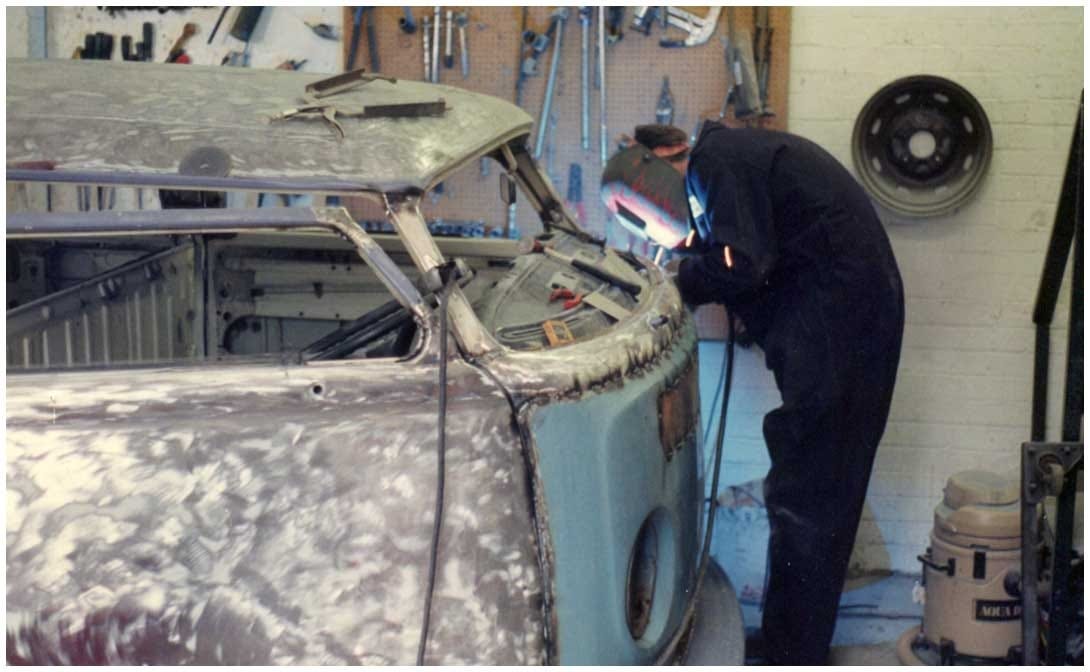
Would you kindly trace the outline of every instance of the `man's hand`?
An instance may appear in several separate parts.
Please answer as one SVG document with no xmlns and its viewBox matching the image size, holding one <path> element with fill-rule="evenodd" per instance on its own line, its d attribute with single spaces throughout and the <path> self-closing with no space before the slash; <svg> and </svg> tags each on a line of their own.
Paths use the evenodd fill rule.
<svg viewBox="0 0 1090 672">
<path fill-rule="evenodd" d="M 676 283 L 677 277 L 682 259 L 681 257 L 674 257 L 668 261 L 663 270 L 668 279 Z"/>
</svg>

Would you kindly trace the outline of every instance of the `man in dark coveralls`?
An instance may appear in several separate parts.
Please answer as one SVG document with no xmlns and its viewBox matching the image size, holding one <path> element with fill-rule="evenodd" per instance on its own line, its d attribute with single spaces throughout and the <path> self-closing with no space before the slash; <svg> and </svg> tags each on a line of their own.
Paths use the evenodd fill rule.
<svg viewBox="0 0 1090 672">
<path fill-rule="evenodd" d="M 761 633 L 747 641 L 747 648 L 763 649 L 757 655 L 774 664 L 826 664 L 847 566 L 856 534 L 875 453 L 887 421 L 901 347 L 904 316 L 902 283 L 887 235 L 862 187 L 832 156 L 812 142 L 790 134 L 758 129 L 736 129 L 708 122 L 690 153 L 684 130 L 655 125 L 636 128 L 635 141 L 672 164 L 685 178 L 693 230 L 688 242 L 690 254 L 679 263 L 676 282 L 687 305 L 720 302 L 745 329 L 747 339 L 761 345 L 784 402 L 764 418 L 763 430 L 772 464 L 763 487 L 770 524 L 769 573 Z"/>
</svg>

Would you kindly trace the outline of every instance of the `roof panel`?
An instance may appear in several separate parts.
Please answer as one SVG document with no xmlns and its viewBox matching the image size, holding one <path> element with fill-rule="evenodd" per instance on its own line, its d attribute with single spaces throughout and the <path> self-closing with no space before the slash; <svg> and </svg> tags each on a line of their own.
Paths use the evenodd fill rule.
<svg viewBox="0 0 1090 672">
<path fill-rule="evenodd" d="M 329 75 L 245 68 L 123 62 L 9 59 L 7 65 L 7 162 L 52 161 L 60 171 L 176 174 L 183 158 L 199 147 L 215 146 L 231 155 L 231 178 L 297 180 L 301 183 L 328 182 L 348 183 L 363 190 L 388 191 L 429 187 L 454 167 L 501 142 L 529 132 L 532 119 L 518 107 L 499 99 L 446 86 L 405 80 L 372 82 L 329 98 L 340 110 L 359 110 L 364 105 L 446 100 L 448 110 L 442 117 L 389 119 L 337 118 L 347 136 L 340 142 L 330 125 L 317 116 L 276 121 L 269 119 L 303 103 L 304 86 Z"/>
</svg>

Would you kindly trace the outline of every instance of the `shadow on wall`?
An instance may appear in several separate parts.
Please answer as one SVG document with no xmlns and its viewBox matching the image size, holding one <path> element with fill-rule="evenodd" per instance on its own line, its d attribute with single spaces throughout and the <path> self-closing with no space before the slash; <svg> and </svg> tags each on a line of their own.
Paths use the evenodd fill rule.
<svg viewBox="0 0 1090 672">
<path fill-rule="evenodd" d="M 763 491 L 763 478 L 725 487 L 719 492 L 716 523 L 712 545 L 712 554 L 729 576 L 738 593 L 739 600 L 745 604 L 761 605 L 765 588 L 769 524 Z M 848 567 L 844 590 L 852 590 L 868 585 L 891 575 L 891 558 L 869 505 L 865 504 L 860 527 L 868 530 L 868 534 L 858 534 Z"/>
</svg>

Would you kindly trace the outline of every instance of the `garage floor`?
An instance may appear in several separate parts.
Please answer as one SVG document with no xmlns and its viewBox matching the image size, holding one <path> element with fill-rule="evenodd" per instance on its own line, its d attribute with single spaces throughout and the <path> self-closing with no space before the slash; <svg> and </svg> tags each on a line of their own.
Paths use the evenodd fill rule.
<svg viewBox="0 0 1090 672">
<path fill-rule="evenodd" d="M 859 666 L 900 665 L 896 653 L 896 641 L 905 630 L 919 624 L 923 605 L 913 604 L 911 596 L 916 577 L 905 575 L 893 575 L 887 577 L 854 582 L 843 594 L 841 601 L 841 611 L 834 636 L 830 664 Z M 742 603 L 743 617 L 747 627 L 760 625 L 760 605 Z"/>
</svg>

